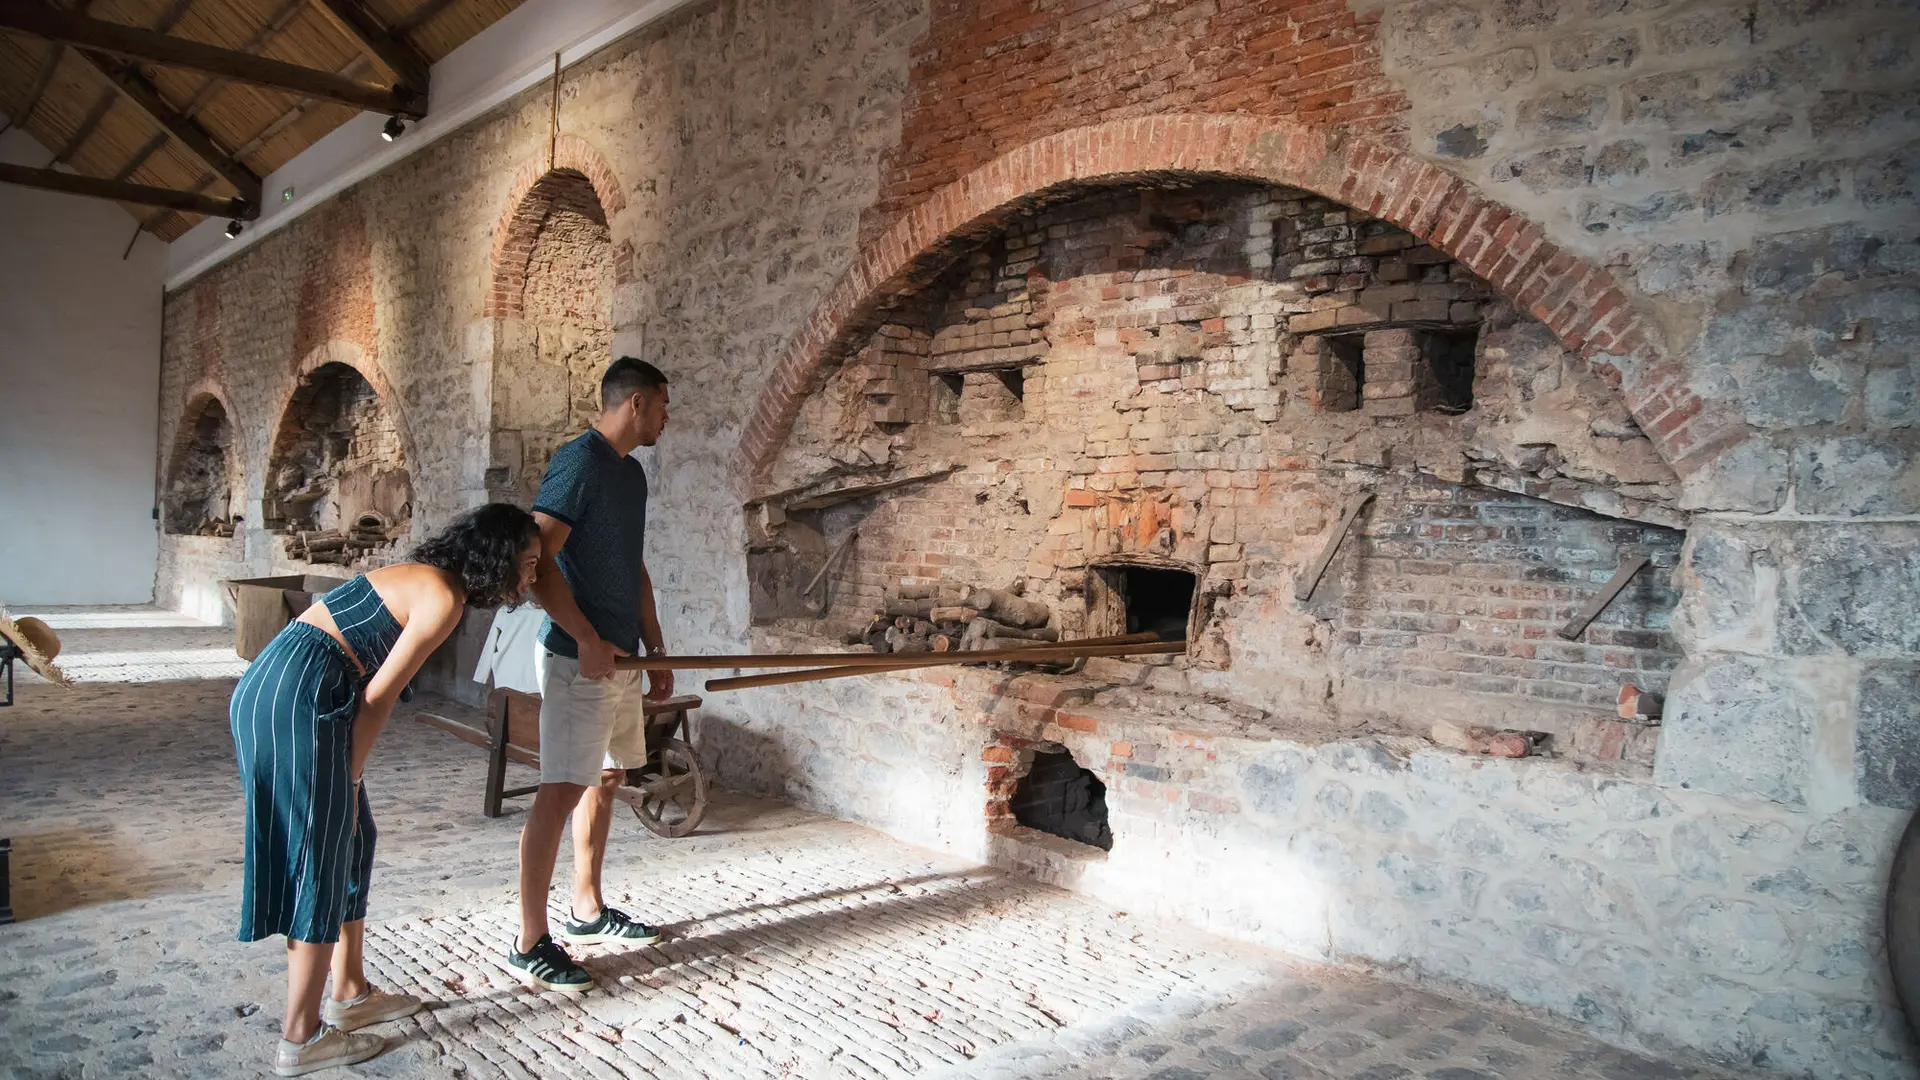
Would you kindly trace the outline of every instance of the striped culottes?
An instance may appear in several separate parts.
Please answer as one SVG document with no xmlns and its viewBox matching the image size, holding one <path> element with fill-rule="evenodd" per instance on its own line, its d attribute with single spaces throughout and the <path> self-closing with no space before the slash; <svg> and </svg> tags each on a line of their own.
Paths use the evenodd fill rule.
<svg viewBox="0 0 1920 1080">
<path fill-rule="evenodd" d="M 335 943 L 342 923 L 365 918 L 376 834 L 366 794 L 354 790 L 350 768 L 351 734 L 363 681 L 340 645 L 323 630 L 296 621 L 276 636 L 252 663 L 236 687 L 230 706 L 230 722 L 246 803 L 246 838 L 240 940 L 251 941 L 274 935 L 309 943 Z"/>
</svg>

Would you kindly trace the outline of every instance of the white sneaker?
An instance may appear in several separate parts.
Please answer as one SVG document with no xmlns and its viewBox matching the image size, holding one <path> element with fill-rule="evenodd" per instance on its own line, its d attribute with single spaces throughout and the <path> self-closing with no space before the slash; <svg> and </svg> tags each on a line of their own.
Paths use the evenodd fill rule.
<svg viewBox="0 0 1920 1080">
<path fill-rule="evenodd" d="M 412 995 L 392 994 L 370 987 L 367 993 L 350 1002 L 341 1002 L 328 998 L 323 1005 L 322 1018 L 324 1023 L 335 1026 L 343 1032 L 350 1032 L 371 1025 L 407 1017 L 419 1011 L 425 1003 Z"/>
<path fill-rule="evenodd" d="M 349 1034 L 325 1022 L 312 1040 L 302 1044 L 279 1040 L 274 1072 L 280 1076 L 297 1076 L 331 1067 L 354 1064 L 376 1056 L 386 1048 L 386 1040 L 380 1036 L 367 1034 Z"/>
</svg>

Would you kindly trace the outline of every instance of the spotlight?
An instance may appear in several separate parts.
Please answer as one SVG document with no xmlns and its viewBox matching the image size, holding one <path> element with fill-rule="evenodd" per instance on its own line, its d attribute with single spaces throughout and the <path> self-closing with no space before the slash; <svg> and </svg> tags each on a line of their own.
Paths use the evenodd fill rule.
<svg viewBox="0 0 1920 1080">
<path fill-rule="evenodd" d="M 406 129 L 405 123 L 399 116 L 391 116 L 382 129 L 381 136 L 384 141 L 393 142 L 404 133 Z"/>
<path fill-rule="evenodd" d="M 242 232 L 244 227 L 241 221 L 237 219 L 232 219 L 224 231 L 224 235 L 230 239 L 237 238 Z"/>
</svg>

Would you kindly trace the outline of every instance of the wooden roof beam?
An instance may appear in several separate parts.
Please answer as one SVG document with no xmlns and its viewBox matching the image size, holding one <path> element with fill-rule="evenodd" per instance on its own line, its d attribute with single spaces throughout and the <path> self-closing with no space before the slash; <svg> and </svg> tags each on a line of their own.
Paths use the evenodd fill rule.
<svg viewBox="0 0 1920 1080">
<path fill-rule="evenodd" d="M 0 163 L 0 181 L 48 190 L 214 216 L 250 220 L 258 216 L 258 204 L 249 201 L 101 179 L 50 169 L 43 169 Z"/>
<path fill-rule="evenodd" d="M 99 96 L 80 127 L 59 152 L 52 164 L 56 165 L 70 162 L 95 131 L 117 98 L 115 90 L 110 88 Z M 152 28 L 155 32 L 166 33 L 186 15 L 194 0 L 175 0 Z M 113 178 L 119 180 L 127 179 L 123 174 Z M 57 44 L 52 46 L 57 50 L 63 47 Z"/>
<path fill-rule="evenodd" d="M 315 4 L 328 19 L 357 42 L 361 49 L 386 67 L 403 86 L 416 92 L 424 104 L 429 86 L 429 63 L 412 45 L 385 26 L 357 0 L 314 0 Z"/>
<path fill-rule="evenodd" d="M 183 68 L 367 110 L 418 119 L 426 115 L 426 96 L 403 85 L 386 88 L 325 72 L 106 21 L 76 16 L 42 4 L 8 2 L 0 5 L 0 27 L 102 53 Z"/>
<path fill-rule="evenodd" d="M 210 133 L 195 121 L 179 114 L 147 79 L 131 66 L 82 50 L 80 55 L 120 89 L 184 146 L 233 186 L 240 198 L 258 206 L 261 200 L 262 179 L 219 146 Z"/>
</svg>

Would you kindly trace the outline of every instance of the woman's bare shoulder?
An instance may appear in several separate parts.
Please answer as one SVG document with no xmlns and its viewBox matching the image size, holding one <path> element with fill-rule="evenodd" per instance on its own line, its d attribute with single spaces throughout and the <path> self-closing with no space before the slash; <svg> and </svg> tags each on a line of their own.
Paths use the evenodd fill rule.
<svg viewBox="0 0 1920 1080">
<path fill-rule="evenodd" d="M 366 577 L 398 620 L 405 624 L 416 611 L 434 614 L 442 614 L 458 610 L 464 605 L 464 597 L 446 571 L 419 563 L 399 563 L 367 572 Z"/>
</svg>

